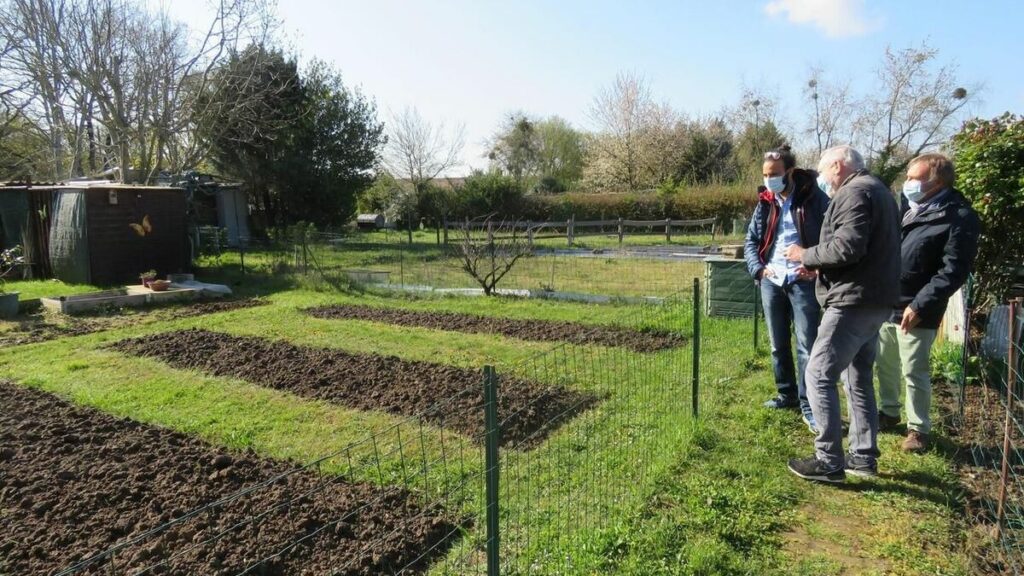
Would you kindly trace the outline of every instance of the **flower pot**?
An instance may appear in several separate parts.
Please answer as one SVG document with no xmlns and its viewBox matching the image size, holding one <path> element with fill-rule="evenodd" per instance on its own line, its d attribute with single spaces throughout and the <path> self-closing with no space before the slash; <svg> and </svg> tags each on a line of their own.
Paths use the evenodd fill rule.
<svg viewBox="0 0 1024 576">
<path fill-rule="evenodd" d="M 5 292 L 0 294 L 0 319 L 7 319 L 12 318 L 17 315 L 19 306 L 19 292 Z"/>
<path fill-rule="evenodd" d="M 152 290 L 156 292 L 162 292 L 167 290 L 170 286 L 171 282 L 167 280 L 158 280 L 154 279 L 149 281 L 148 287 Z"/>
</svg>

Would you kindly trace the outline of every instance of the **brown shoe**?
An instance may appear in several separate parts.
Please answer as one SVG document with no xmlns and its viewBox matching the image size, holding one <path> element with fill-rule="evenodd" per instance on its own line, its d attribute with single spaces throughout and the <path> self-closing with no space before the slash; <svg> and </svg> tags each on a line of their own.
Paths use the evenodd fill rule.
<svg viewBox="0 0 1024 576">
<path fill-rule="evenodd" d="M 879 431 L 885 432 L 889 432 L 897 430 L 901 420 L 899 416 L 891 416 L 880 411 L 878 415 L 879 425 Z"/>
<path fill-rule="evenodd" d="M 928 446 L 928 435 L 912 429 L 908 431 L 907 436 L 902 445 L 902 451 L 909 452 L 919 453 L 926 450 Z"/>
</svg>

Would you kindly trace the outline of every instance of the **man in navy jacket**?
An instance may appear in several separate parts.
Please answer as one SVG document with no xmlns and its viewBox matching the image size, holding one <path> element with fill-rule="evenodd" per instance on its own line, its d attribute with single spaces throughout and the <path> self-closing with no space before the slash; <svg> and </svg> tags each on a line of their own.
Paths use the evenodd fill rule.
<svg viewBox="0 0 1024 576">
<path fill-rule="evenodd" d="M 930 429 L 929 411 L 931 402 L 930 351 L 949 299 L 966 281 L 977 253 L 980 224 L 979 218 L 963 195 L 953 187 L 955 172 L 951 160 L 943 155 L 932 153 L 916 157 L 908 166 L 902 201 L 902 268 L 899 300 L 889 319 L 881 328 L 879 354 L 876 360 L 880 401 L 879 425 L 881 430 L 893 430 L 901 421 L 900 383 L 905 380 L 908 435 L 902 446 L 904 451 L 918 452 L 927 448 Z"/>
<path fill-rule="evenodd" d="M 817 334 L 820 308 L 815 296 L 815 274 L 784 258 L 786 249 L 793 244 L 807 248 L 817 245 L 824 215 L 830 200 L 816 183 L 816 173 L 796 168 L 795 159 L 788 146 L 765 153 L 763 165 L 764 185 L 758 188 L 759 200 L 749 224 L 745 244 L 745 257 L 749 273 L 759 285 L 771 346 L 776 395 L 764 403 L 772 409 L 799 408 L 809 429 L 815 431 L 814 417 L 807 399 L 804 375 L 807 360 Z M 791 347 L 791 329 L 796 333 L 796 367 Z"/>
</svg>

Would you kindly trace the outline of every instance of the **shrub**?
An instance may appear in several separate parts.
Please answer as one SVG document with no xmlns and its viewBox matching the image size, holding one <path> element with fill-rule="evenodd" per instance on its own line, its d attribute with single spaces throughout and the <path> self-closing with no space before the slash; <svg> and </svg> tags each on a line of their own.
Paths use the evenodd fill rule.
<svg viewBox="0 0 1024 576">
<path fill-rule="evenodd" d="M 526 199 L 520 217 L 530 220 L 566 220 L 574 216 L 578 220 L 596 220 L 621 218 L 634 220 L 685 219 L 699 219 L 715 217 L 723 221 L 749 214 L 756 202 L 756 195 L 753 190 L 738 186 L 701 186 L 697 187 L 683 187 L 644 193 L 569 193 L 547 196 L 531 196 Z"/>
<path fill-rule="evenodd" d="M 1024 260 L 1024 182 L 1024 119 L 1008 113 L 996 119 L 968 121 L 953 139 L 954 159 L 958 174 L 957 186 L 971 202 L 981 218 L 983 227 L 975 269 L 977 284 L 973 303 L 1000 302 L 1006 297 L 1018 273 L 1018 268 Z"/>
</svg>

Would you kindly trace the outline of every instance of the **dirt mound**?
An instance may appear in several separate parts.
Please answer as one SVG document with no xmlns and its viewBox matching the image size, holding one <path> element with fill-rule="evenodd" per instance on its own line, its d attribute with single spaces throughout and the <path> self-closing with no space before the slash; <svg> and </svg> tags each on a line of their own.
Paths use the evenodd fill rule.
<svg viewBox="0 0 1024 576">
<path fill-rule="evenodd" d="M 247 487 L 253 490 L 235 500 L 181 521 L 117 552 L 112 562 L 106 558 L 80 572 L 88 574 L 132 574 L 159 565 L 147 574 L 235 574 L 266 557 L 285 551 L 253 572 L 272 575 L 336 573 L 354 575 L 390 573 L 411 563 L 420 572 L 451 544 L 443 540 L 457 528 L 442 510 L 417 506 L 407 491 L 346 482 L 245 453 L 227 453 L 185 435 L 72 405 L 51 395 L 0 381 L 0 505 L 0 574 L 51 574 L 118 544 L 141 536 L 146 531 Z M 307 536 L 307 540 L 290 550 L 285 547 Z M 268 480 L 291 471 L 295 472 L 273 483 Z"/>
<path fill-rule="evenodd" d="M 430 312 L 357 305 L 334 305 L 308 309 L 307 313 L 315 317 L 329 319 L 356 319 L 403 326 L 408 326 L 469 333 L 499 334 L 507 337 L 532 341 L 545 341 L 568 342 L 581 345 L 594 344 L 604 346 L 621 347 L 643 353 L 660 351 L 684 345 L 687 341 L 681 334 L 660 330 L 635 330 L 623 327 L 591 325 L 564 321 L 524 320 L 446 312 Z"/>
<path fill-rule="evenodd" d="M 170 319 L 192 317 L 264 305 L 268 301 L 258 298 L 230 300 L 217 300 L 183 304 L 171 304 L 148 308 L 118 308 L 102 310 L 93 313 L 72 316 L 49 313 L 41 311 L 20 317 L 17 327 L 12 330 L 0 333 L 0 347 L 15 346 L 52 340 L 58 338 L 84 335 L 102 331 L 115 329 L 131 325 Z"/>
<path fill-rule="evenodd" d="M 202 330 L 188 330 L 119 341 L 110 347 L 123 353 L 159 359 L 177 368 L 197 369 L 219 376 L 236 377 L 256 384 L 364 410 L 377 410 L 404 416 L 420 417 L 429 422 L 480 440 L 484 431 L 483 412 L 482 372 L 440 364 L 404 360 L 391 356 L 346 353 L 342 351 L 299 346 L 255 337 L 242 337 Z M 519 379 L 501 377 L 498 414 L 502 422 L 502 444 L 510 446 L 533 446 L 561 424 L 594 404 L 598 397 L 556 387 L 548 387 Z"/>
</svg>

